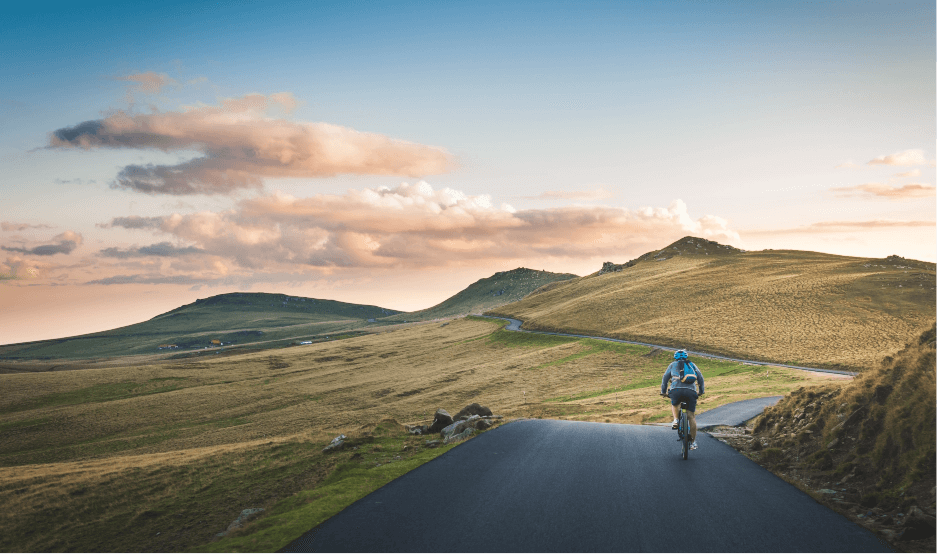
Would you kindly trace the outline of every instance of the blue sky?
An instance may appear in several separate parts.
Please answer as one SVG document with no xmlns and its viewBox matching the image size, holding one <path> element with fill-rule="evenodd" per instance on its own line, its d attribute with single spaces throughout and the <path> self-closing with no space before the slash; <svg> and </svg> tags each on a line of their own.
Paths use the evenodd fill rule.
<svg viewBox="0 0 937 554">
<path fill-rule="evenodd" d="M 796 248 L 859 256 L 901 255 L 934 261 L 935 17 L 933 2 L 652 2 L 500 3 L 163 2 L 158 4 L 89 2 L 80 4 L 35 3 L 4 7 L 0 25 L 0 161 L 0 221 L 8 223 L 0 237 L 0 273 L 11 276 L 0 285 L 0 307 L 15 313 L 14 296 L 42 306 L 55 287 L 66 287 L 70 298 L 110 298 L 116 307 L 134 297 L 140 309 L 119 311 L 134 321 L 200 296 L 248 288 L 416 309 L 438 302 L 476 279 L 519 265 L 585 274 L 605 260 L 623 261 L 689 233 L 747 248 Z M 447 163 L 426 172 L 374 166 L 373 160 L 326 175 L 306 168 L 244 169 L 242 158 L 221 169 L 246 171 L 251 185 L 184 194 L 111 186 L 126 167 L 154 165 L 173 171 L 202 156 L 217 165 L 232 146 L 219 137 L 231 122 L 211 121 L 212 129 L 186 127 L 184 145 L 160 150 L 166 135 L 116 149 L 104 139 L 85 148 L 49 142 L 54 131 L 124 113 L 139 126 L 153 125 L 148 113 L 194 118 L 253 94 L 267 103 L 242 113 L 257 130 L 242 140 L 255 145 L 298 125 L 324 123 L 409 143 L 445 152 Z M 162 219 L 145 230 L 118 224 L 129 216 Z M 363 198 L 383 187 L 396 203 L 379 205 Z M 361 213 L 387 222 L 381 229 L 357 225 Z M 174 248 L 150 259 L 140 254 L 163 242 Z M 248 254 L 259 241 L 282 257 Z M 319 203 L 330 205 L 332 221 L 315 220 Z M 147 89 L 136 79 L 157 75 L 161 85 Z M 289 221 L 258 212 L 276 205 Z M 101 313 L 100 328 L 112 328 L 113 314 Z M 55 256 L 34 249 L 65 244 Z M 579 225 L 598 218 L 608 230 Z M 430 212 L 399 211 L 415 202 Z M 284 92 L 298 104 L 269 100 Z M 300 236 L 319 246 L 299 249 Z M 211 218 L 213 234 L 197 233 Z"/>
</svg>

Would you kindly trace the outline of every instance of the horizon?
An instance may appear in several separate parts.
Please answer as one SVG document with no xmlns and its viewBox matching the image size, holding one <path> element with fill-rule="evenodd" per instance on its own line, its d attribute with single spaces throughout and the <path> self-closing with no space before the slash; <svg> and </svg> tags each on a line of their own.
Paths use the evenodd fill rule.
<svg viewBox="0 0 937 554">
<path fill-rule="evenodd" d="M 606 261 L 621 263 L 690 235 L 749 250 L 801 250 L 865 258 L 901 257 L 937 263 L 935 187 L 935 9 L 934 2 L 770 4 L 512 4 L 481 2 L 468 5 L 293 3 L 165 3 L 152 7 L 95 2 L 79 6 L 7 8 L 0 41 L 7 62 L 0 70 L 0 147 L 6 170 L 0 184 L 0 345 L 78 335 L 134 324 L 206 296 L 237 292 L 262 292 L 335 300 L 410 312 L 434 306 L 478 280 L 519 267 L 588 276 Z"/>
</svg>

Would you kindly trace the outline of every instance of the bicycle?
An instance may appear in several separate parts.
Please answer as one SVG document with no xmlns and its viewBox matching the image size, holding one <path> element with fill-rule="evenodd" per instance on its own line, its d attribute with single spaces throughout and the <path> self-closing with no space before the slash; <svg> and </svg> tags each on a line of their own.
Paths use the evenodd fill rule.
<svg viewBox="0 0 937 554">
<path fill-rule="evenodd" d="M 687 406 L 686 402 L 681 402 L 679 411 L 678 428 L 677 426 L 678 440 L 682 442 L 682 456 L 684 460 L 687 460 L 691 442 L 690 437 L 690 425 L 686 410 Z"/>
</svg>

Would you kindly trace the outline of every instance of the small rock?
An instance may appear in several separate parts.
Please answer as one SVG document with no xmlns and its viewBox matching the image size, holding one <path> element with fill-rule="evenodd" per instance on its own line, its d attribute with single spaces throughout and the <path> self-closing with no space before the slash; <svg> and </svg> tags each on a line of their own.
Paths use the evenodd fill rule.
<svg viewBox="0 0 937 554">
<path fill-rule="evenodd" d="M 428 428 L 427 433 L 428 434 L 436 433 L 453 423 L 453 418 L 446 410 L 439 408 L 435 414 L 433 424 Z"/>
<path fill-rule="evenodd" d="M 322 451 L 323 453 L 340 450 L 345 447 L 345 441 L 347 438 L 343 433 L 333 439 L 328 446 L 325 447 Z"/>
<path fill-rule="evenodd" d="M 247 508 L 242 511 L 236 520 L 233 521 L 224 532 L 219 533 L 215 536 L 221 537 L 236 529 L 243 527 L 244 524 L 264 512 L 264 508 Z"/>
<path fill-rule="evenodd" d="M 470 415 L 485 416 L 491 416 L 492 412 L 489 408 L 482 406 L 476 403 L 472 403 L 459 411 L 453 419 L 455 421 L 462 419 L 467 419 Z"/>
<path fill-rule="evenodd" d="M 483 430 L 490 428 L 492 425 L 488 420 L 482 419 L 475 424 L 475 429 L 480 431 Z"/>
<path fill-rule="evenodd" d="M 435 440 L 428 440 L 425 442 L 425 446 L 429 448 L 434 448 L 439 446 L 442 442 L 441 440 L 437 439 Z"/>
<path fill-rule="evenodd" d="M 830 449 L 835 448 L 839 443 L 839 438 L 834 438 L 833 440 L 828 443 L 827 448 Z"/>
<path fill-rule="evenodd" d="M 817 492 L 821 494 L 825 494 L 832 495 L 838 494 L 838 492 L 834 490 L 830 489 L 821 489 L 817 491 Z"/>
</svg>

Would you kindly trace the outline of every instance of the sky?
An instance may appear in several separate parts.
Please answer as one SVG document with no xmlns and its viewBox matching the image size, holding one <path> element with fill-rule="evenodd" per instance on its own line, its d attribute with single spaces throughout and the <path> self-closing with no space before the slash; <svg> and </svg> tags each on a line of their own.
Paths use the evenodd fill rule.
<svg viewBox="0 0 937 554">
<path fill-rule="evenodd" d="M 937 262 L 935 183 L 935 2 L 589 2 L 115 2 L 64 3 L 44 2 L 0 7 L 0 329 L 0 345 L 75 335 L 136 323 L 197 299 L 234 291 L 273 292 L 412 310 L 433 306 L 479 279 L 517 267 L 588 275 L 608 260 L 619 264 L 691 234 L 748 250 L 795 249 L 871 258 L 892 255 Z"/>
</svg>

